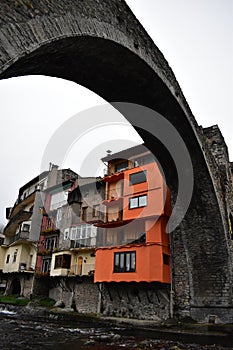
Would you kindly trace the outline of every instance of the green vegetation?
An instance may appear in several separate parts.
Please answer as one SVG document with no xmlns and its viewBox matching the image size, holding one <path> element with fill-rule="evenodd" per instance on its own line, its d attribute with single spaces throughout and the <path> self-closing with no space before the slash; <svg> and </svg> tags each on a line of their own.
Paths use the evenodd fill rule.
<svg viewBox="0 0 233 350">
<path fill-rule="evenodd" d="M 29 303 L 29 299 L 25 298 L 15 295 L 0 295 L 0 303 L 15 305 L 21 306 L 25 306 Z"/>
<path fill-rule="evenodd" d="M 43 298 L 39 298 L 37 299 L 38 303 L 39 306 L 48 307 L 53 307 L 55 303 L 56 302 L 52 299 L 48 297 L 41 297 Z"/>
<path fill-rule="evenodd" d="M 21 296 L 17 295 L 4 295 L 0 293 L 0 304 L 8 304 L 20 306 L 24 306 L 28 305 L 29 301 L 33 306 L 37 306 L 46 307 L 50 308 L 54 306 L 55 302 L 54 300 L 48 297 L 42 296 L 44 297 L 33 297 L 32 300 L 30 300 Z"/>
</svg>

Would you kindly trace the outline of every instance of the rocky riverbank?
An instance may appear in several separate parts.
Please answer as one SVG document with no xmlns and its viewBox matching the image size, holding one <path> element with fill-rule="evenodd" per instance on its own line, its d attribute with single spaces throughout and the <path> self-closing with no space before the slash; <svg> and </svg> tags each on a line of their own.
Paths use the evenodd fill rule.
<svg viewBox="0 0 233 350">
<path fill-rule="evenodd" d="M 67 348 L 67 344 L 72 342 L 75 337 L 80 343 L 80 349 L 93 349 L 93 346 L 98 344 L 98 349 L 104 350 L 111 346 L 112 350 L 122 348 L 122 343 L 126 349 L 170 349 L 174 350 L 185 349 L 193 350 L 202 349 L 233 349 L 233 325 L 204 325 L 189 323 L 182 323 L 175 320 L 170 320 L 163 324 L 159 324 L 155 322 L 130 319 L 107 317 L 99 317 L 95 315 L 80 315 L 70 309 L 38 307 L 30 304 L 24 307 L 20 306 L 4 305 L 0 305 L 0 318 L 6 318 L 9 326 L 13 322 L 17 329 L 25 328 L 29 327 L 31 333 L 35 333 L 34 336 L 37 340 L 40 334 L 46 334 L 47 340 L 50 342 L 51 350 L 55 327 L 64 335 L 60 340 L 55 336 L 55 341 L 61 342 L 64 337 L 67 343 L 65 349 L 74 349 L 70 343 L 71 348 Z M 40 349 L 38 343 L 34 349 Z M 7 326 L 5 326 L 0 330 L 3 331 L 5 327 L 7 332 Z M 5 339 L 10 335 L 5 335 Z M 12 338 L 12 332 L 10 334 Z"/>
</svg>

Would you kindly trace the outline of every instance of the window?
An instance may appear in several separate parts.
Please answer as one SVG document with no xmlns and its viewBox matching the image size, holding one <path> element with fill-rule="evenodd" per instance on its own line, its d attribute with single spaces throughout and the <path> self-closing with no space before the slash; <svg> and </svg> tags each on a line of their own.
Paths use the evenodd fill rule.
<svg viewBox="0 0 233 350">
<path fill-rule="evenodd" d="M 136 167 L 140 166 L 154 162 L 155 162 L 155 159 L 153 155 L 151 154 L 147 154 L 149 155 L 146 155 L 139 157 L 134 160 L 134 167 Z"/>
<path fill-rule="evenodd" d="M 130 198 L 129 201 L 129 209 L 133 209 L 135 208 L 147 206 L 147 195 L 142 195 L 144 196 L 134 197 Z"/>
<path fill-rule="evenodd" d="M 69 238 L 69 229 L 65 229 L 64 232 L 64 240 L 70 239 Z"/>
<path fill-rule="evenodd" d="M 8 264 L 10 259 L 10 254 L 8 254 L 6 260 L 6 264 Z"/>
<path fill-rule="evenodd" d="M 170 256 L 166 254 L 163 254 L 163 264 L 165 265 L 169 265 L 170 263 Z"/>
<path fill-rule="evenodd" d="M 62 208 L 58 208 L 57 210 L 57 214 L 56 219 L 57 224 L 59 224 L 59 223 L 62 219 Z"/>
<path fill-rule="evenodd" d="M 95 217 L 99 217 L 99 212 L 100 206 L 98 205 L 93 205 L 92 216 Z"/>
<path fill-rule="evenodd" d="M 146 171 L 139 171 L 141 172 L 134 173 L 130 175 L 130 185 L 133 185 L 138 184 L 144 182 L 146 182 Z"/>
<path fill-rule="evenodd" d="M 13 255 L 13 263 L 16 262 L 17 256 L 17 251 L 15 251 Z"/>
<path fill-rule="evenodd" d="M 81 237 L 81 233 L 82 227 L 80 226 L 76 228 L 76 238 L 74 239 L 80 239 Z"/>
<path fill-rule="evenodd" d="M 87 225 L 86 230 L 86 237 L 89 238 L 91 237 L 91 233 L 92 229 L 91 225 Z"/>
<path fill-rule="evenodd" d="M 81 237 L 81 239 L 86 238 L 86 225 L 83 225 L 81 229 L 80 239 Z"/>
<path fill-rule="evenodd" d="M 50 210 L 54 210 L 66 204 L 67 202 L 68 193 L 63 191 L 57 193 L 55 193 L 51 195 L 51 199 Z"/>
<path fill-rule="evenodd" d="M 51 228 L 52 224 L 52 222 L 50 218 L 47 218 L 46 227 L 46 229 Z"/>
<path fill-rule="evenodd" d="M 114 253 L 114 272 L 135 272 L 136 266 L 136 252 L 134 251 L 130 252 L 128 252 Z"/>
<path fill-rule="evenodd" d="M 96 237 L 97 235 L 97 227 L 93 226 L 91 226 L 91 230 L 90 237 Z"/>
<path fill-rule="evenodd" d="M 87 207 L 83 207 L 82 210 L 82 221 L 86 221 L 87 217 Z"/>
<path fill-rule="evenodd" d="M 51 258 L 45 258 L 44 260 L 43 258 L 42 267 L 42 272 L 45 273 L 50 272 L 51 262 Z"/>
<path fill-rule="evenodd" d="M 50 237 L 46 238 L 45 245 L 45 249 L 49 250 L 53 250 L 56 246 L 57 240 L 57 236 L 52 236 L 54 237 Z"/>
<path fill-rule="evenodd" d="M 80 234 L 78 235 L 77 231 L 77 227 L 72 227 L 71 230 L 70 238 L 71 240 L 75 240 L 79 238 L 80 238 Z"/>
<path fill-rule="evenodd" d="M 28 224 L 23 224 L 22 229 L 23 232 L 29 232 L 30 230 L 30 225 Z"/>
<path fill-rule="evenodd" d="M 87 246 L 87 247 L 96 245 L 96 241 L 97 229 L 95 226 L 88 224 L 83 225 L 85 224 L 75 227 L 72 227 L 71 230 L 70 238 L 72 242 L 72 247 L 75 248 L 79 247 L 83 247 Z"/>
<path fill-rule="evenodd" d="M 59 255 L 55 257 L 55 269 L 58 268 L 63 268 L 70 269 L 71 263 L 71 255 L 67 254 L 62 254 L 64 255 Z"/>
<path fill-rule="evenodd" d="M 124 161 L 124 162 L 119 163 L 115 165 L 115 172 L 119 172 L 124 170 L 128 168 L 128 161 Z"/>
</svg>

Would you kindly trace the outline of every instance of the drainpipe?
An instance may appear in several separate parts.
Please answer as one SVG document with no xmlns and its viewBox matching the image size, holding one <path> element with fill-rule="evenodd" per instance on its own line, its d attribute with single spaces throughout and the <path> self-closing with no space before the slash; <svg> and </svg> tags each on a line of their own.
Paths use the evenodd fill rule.
<svg viewBox="0 0 233 350">
<path fill-rule="evenodd" d="M 34 271 L 32 281 L 30 293 L 30 299 L 32 299 L 34 291 L 35 279 L 36 270 L 38 255 L 37 257 L 38 247 L 38 243 L 34 243 L 36 244 L 33 244 L 34 248 L 35 248 L 36 258 Z"/>
<path fill-rule="evenodd" d="M 99 283 L 99 287 L 98 290 L 99 288 L 98 301 L 97 310 L 97 314 L 100 314 L 101 313 L 102 301 L 102 293 L 103 287 L 102 283 Z"/>
</svg>

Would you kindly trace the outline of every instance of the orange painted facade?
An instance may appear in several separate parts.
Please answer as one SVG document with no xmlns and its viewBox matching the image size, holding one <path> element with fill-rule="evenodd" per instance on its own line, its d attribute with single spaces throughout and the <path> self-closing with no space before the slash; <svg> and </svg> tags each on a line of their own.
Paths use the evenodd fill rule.
<svg viewBox="0 0 233 350">
<path fill-rule="evenodd" d="M 113 247 L 97 249 L 96 255 L 95 270 L 95 282 L 151 282 L 155 281 L 165 283 L 170 283 L 170 269 L 169 265 L 164 265 L 163 260 L 163 247 L 157 244 L 150 243 L 152 244 L 141 244 L 126 246 Z M 129 272 L 114 272 L 114 254 L 122 252 L 136 252 L 136 267 L 135 271 Z"/>
<path fill-rule="evenodd" d="M 158 167 L 154 160 L 152 162 L 150 153 L 145 151 L 143 146 L 137 146 L 131 150 L 131 157 L 127 159 L 124 155 L 124 151 L 120 152 L 116 155 L 111 155 L 111 159 L 105 158 L 104 161 L 108 161 L 108 175 L 103 179 L 106 183 L 106 194 L 104 203 L 106 207 L 105 219 L 104 223 L 99 225 L 101 228 L 100 247 L 96 249 L 95 274 L 95 282 L 151 282 L 155 281 L 163 283 L 170 283 L 170 262 L 169 237 L 166 231 L 166 227 L 170 213 L 170 193 L 165 183 Z"/>
<path fill-rule="evenodd" d="M 165 204 L 167 192 L 167 188 L 164 182 L 160 172 L 156 163 L 152 163 L 131 169 L 125 171 L 124 184 L 124 212 L 123 216 L 124 220 L 133 220 L 136 218 L 142 217 L 143 218 L 151 216 L 160 216 L 165 214 Z M 133 209 L 129 209 L 129 198 L 140 196 L 144 195 L 148 196 L 147 197 L 147 204 L 145 207 Z M 146 173 L 146 182 L 139 183 L 134 185 L 130 185 L 130 175 L 143 171 Z"/>
</svg>

